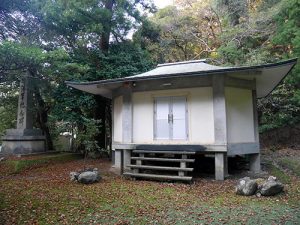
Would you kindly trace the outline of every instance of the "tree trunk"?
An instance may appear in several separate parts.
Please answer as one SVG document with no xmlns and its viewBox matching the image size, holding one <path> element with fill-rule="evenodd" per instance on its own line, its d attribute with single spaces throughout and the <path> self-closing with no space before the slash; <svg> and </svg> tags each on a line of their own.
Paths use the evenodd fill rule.
<svg viewBox="0 0 300 225">
<path fill-rule="evenodd" d="M 108 145 L 107 140 L 107 135 L 111 139 L 111 135 L 108 135 L 107 134 L 107 126 L 109 126 L 108 130 L 111 130 L 111 123 L 110 118 L 111 117 L 106 114 L 111 112 L 108 111 L 108 105 L 111 103 L 106 99 L 104 98 L 99 96 L 95 96 L 96 102 L 97 104 L 95 108 L 94 115 L 94 119 L 101 120 L 101 124 L 100 131 L 99 135 L 97 137 L 98 147 L 106 149 Z M 109 13 L 106 19 L 106 21 L 103 25 L 103 30 L 101 34 L 99 45 L 100 48 L 104 54 L 107 54 L 109 49 L 109 41 L 112 28 L 113 7 L 117 1 L 113 0 L 106 0 L 105 3 L 105 8 Z M 111 140 L 110 141 L 109 145 L 111 145 Z"/>
<path fill-rule="evenodd" d="M 45 103 L 41 96 L 39 91 L 38 88 L 35 88 L 35 100 L 36 98 L 38 112 L 37 113 L 37 121 L 44 134 L 46 138 L 46 146 L 47 150 L 54 150 L 53 142 L 50 134 L 50 130 L 47 124 L 48 120 L 48 110 L 49 110 L 45 105 Z"/>
<path fill-rule="evenodd" d="M 99 146 L 101 148 L 107 149 L 106 142 L 106 112 L 107 100 L 104 98 L 100 96 L 95 96 L 96 103 L 97 103 L 94 109 L 94 119 L 98 120 L 102 120 L 101 121 L 99 129 L 100 131 L 96 138 Z"/>
<path fill-rule="evenodd" d="M 105 9 L 108 10 L 109 13 L 106 21 L 103 25 L 103 30 L 101 34 L 100 41 L 100 49 L 105 53 L 107 53 L 109 49 L 109 41 L 111 32 L 112 24 L 113 9 L 114 3 L 115 5 L 115 0 L 106 0 L 105 3 Z"/>
<path fill-rule="evenodd" d="M 35 85 L 33 88 L 34 94 L 34 98 L 36 103 L 37 109 L 37 122 L 39 125 L 45 136 L 46 140 L 46 150 L 54 150 L 54 147 L 51 135 L 50 134 L 50 130 L 47 124 L 48 120 L 48 115 L 49 107 L 46 107 L 46 105 L 40 93 L 40 92 L 39 88 Z M 30 68 L 32 69 L 28 69 L 28 73 L 33 77 L 36 77 L 37 71 L 35 68 Z"/>
</svg>

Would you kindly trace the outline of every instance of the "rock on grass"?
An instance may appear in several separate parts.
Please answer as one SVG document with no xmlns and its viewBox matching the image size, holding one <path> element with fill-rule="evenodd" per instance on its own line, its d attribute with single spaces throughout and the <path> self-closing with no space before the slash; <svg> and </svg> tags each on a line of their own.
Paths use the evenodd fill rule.
<svg viewBox="0 0 300 225">
<path fill-rule="evenodd" d="M 282 183 L 278 181 L 277 181 L 276 177 L 274 177 L 270 176 L 267 181 L 266 181 L 260 185 L 259 184 L 258 192 L 262 194 L 260 195 L 267 196 L 273 196 L 277 194 L 278 194 L 283 191 L 284 187 Z"/>
<path fill-rule="evenodd" d="M 244 177 L 238 181 L 238 183 L 236 187 L 236 193 L 240 195 L 248 196 L 253 195 L 256 193 L 258 185 L 257 184 L 255 180 L 252 180 L 248 177 Z"/>
<path fill-rule="evenodd" d="M 86 171 L 74 172 L 70 172 L 70 180 L 73 181 L 78 181 L 80 183 L 87 184 L 91 184 L 99 181 L 101 178 L 100 176 L 97 168 L 93 168 L 95 169 L 87 169 Z"/>
</svg>

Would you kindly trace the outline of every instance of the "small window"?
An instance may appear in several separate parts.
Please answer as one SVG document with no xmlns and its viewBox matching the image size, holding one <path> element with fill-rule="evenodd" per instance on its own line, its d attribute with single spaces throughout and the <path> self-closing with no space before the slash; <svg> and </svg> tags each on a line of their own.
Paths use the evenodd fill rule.
<svg viewBox="0 0 300 225">
<path fill-rule="evenodd" d="M 187 114 L 186 97 L 179 96 L 177 97 L 159 97 L 155 98 L 154 127 L 154 138 L 158 140 L 186 140 L 188 136 L 187 127 Z"/>
</svg>

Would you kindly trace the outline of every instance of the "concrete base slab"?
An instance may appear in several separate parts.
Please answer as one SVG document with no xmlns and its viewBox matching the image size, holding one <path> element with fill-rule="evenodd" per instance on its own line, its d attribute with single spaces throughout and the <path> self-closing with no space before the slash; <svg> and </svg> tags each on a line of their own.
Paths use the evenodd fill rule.
<svg viewBox="0 0 300 225">
<path fill-rule="evenodd" d="M 6 154 L 20 154 L 24 155 L 28 154 L 46 152 L 45 137 L 46 136 L 41 135 L 41 131 L 37 129 L 9 129 L 11 130 L 7 130 L 6 135 L 2 137 L 2 149 L 1 153 Z"/>
<path fill-rule="evenodd" d="M 42 130 L 38 129 L 10 129 L 6 130 L 6 135 L 7 137 L 12 136 L 39 136 L 43 136 L 42 134 Z"/>
</svg>

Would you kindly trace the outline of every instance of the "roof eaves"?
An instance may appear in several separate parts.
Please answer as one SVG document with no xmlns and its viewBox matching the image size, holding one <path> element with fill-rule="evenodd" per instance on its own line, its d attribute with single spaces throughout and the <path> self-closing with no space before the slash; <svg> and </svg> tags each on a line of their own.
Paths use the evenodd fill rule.
<svg viewBox="0 0 300 225">
<path fill-rule="evenodd" d="M 250 70 L 258 70 L 266 68 L 280 66 L 282 65 L 296 63 L 298 58 L 294 58 L 292 59 L 276 63 L 260 65 L 253 66 L 231 67 L 224 68 L 220 69 L 201 71 L 185 73 L 171 74 L 155 75 L 136 77 L 128 77 L 113 79 L 103 80 L 88 82 L 83 82 L 65 81 L 66 84 L 81 85 L 105 84 L 111 84 L 113 83 L 128 82 L 134 81 L 151 80 L 169 78 L 183 76 L 192 76 L 199 75 L 204 76 L 202 75 L 218 74 L 222 74 L 230 72 L 238 72 Z"/>
<path fill-rule="evenodd" d="M 295 66 L 297 62 L 298 58 L 294 58 L 292 59 L 277 63 L 278 65 L 278 66 L 286 64 L 286 65 L 289 64 L 293 64 L 292 66 L 286 74 L 282 78 L 278 83 L 267 95 L 260 97 L 257 98 L 259 99 L 269 96 L 279 85 L 291 71 Z M 267 69 L 269 67 L 268 65 Z"/>
</svg>

